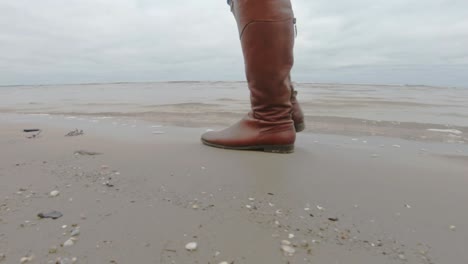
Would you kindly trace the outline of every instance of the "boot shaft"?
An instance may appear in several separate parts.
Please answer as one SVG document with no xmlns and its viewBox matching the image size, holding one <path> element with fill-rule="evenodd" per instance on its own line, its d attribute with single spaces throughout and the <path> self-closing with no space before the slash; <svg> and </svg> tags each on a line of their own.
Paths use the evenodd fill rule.
<svg viewBox="0 0 468 264">
<path fill-rule="evenodd" d="M 231 5 L 235 17 L 238 25 L 245 65 L 245 71 L 251 97 L 251 106 L 254 118 L 271 122 L 291 119 L 291 97 L 292 87 L 290 79 L 290 74 L 294 61 L 293 53 L 295 33 L 295 21 L 290 0 L 234 0 Z"/>
</svg>

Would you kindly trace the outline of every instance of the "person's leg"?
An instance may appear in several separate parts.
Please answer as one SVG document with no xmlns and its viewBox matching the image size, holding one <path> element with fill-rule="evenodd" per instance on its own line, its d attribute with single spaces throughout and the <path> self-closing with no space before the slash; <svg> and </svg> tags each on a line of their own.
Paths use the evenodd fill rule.
<svg viewBox="0 0 468 264">
<path fill-rule="evenodd" d="M 290 72 L 293 65 L 294 27 L 295 22 L 290 1 L 286 0 L 235 0 L 230 4 L 237 22 L 244 57 L 246 74 L 251 96 L 251 105 L 252 111 L 244 118 L 234 125 L 222 131 L 205 133 L 202 137 L 202 142 L 210 146 L 233 149 L 257 149 L 272 152 L 279 152 L 288 153 L 293 151 L 296 132 L 291 118 L 293 89 L 290 79 Z"/>
<path fill-rule="evenodd" d="M 292 112 L 292 118 L 296 132 L 300 132 L 304 130 L 305 130 L 305 124 L 303 112 L 297 99 L 297 92 L 291 84 L 292 92 L 291 96 Z M 233 11 L 233 4 L 232 6 L 234 0 L 227 0 L 227 4 L 231 7 L 231 11 Z"/>
</svg>

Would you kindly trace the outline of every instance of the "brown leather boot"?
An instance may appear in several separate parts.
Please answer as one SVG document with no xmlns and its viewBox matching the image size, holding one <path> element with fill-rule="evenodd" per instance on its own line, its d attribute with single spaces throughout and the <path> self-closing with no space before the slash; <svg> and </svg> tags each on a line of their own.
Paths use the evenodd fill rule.
<svg viewBox="0 0 468 264">
<path fill-rule="evenodd" d="M 208 132 L 202 135 L 202 142 L 207 145 L 220 148 L 246 150 L 262 150 L 268 152 L 289 153 L 293 152 L 296 132 L 291 118 L 292 104 L 292 87 L 290 79 L 290 72 L 293 65 L 294 25 L 294 18 L 290 0 L 234 0 L 231 5 L 238 26 L 244 58 L 246 75 L 250 92 L 252 111 L 237 123 L 226 129 L 216 132 Z"/>
</svg>

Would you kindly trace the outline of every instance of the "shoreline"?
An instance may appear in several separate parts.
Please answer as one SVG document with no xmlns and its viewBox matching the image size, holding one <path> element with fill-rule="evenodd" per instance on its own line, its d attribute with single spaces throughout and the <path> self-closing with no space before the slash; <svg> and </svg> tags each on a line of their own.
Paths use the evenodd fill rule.
<svg viewBox="0 0 468 264">
<path fill-rule="evenodd" d="M 359 137 L 365 136 L 370 137 L 372 136 L 405 139 L 406 140 L 426 142 L 436 142 L 465 145 L 468 145 L 468 127 L 462 126 L 434 124 L 411 122 L 382 121 L 352 118 L 329 116 L 306 116 L 306 128 L 305 133 L 324 134 Z M 0 113 L 0 120 L 8 120 L 21 119 L 32 120 L 36 117 L 42 117 L 43 120 L 56 120 L 60 122 L 64 120 L 76 120 L 85 125 L 90 122 L 94 124 L 102 123 L 107 124 L 111 123 L 118 128 L 120 124 L 124 124 L 141 121 L 160 124 L 167 126 L 190 128 L 215 128 L 220 129 L 233 123 L 242 118 L 243 114 L 227 113 L 223 113 L 222 119 L 219 113 L 177 113 L 165 112 L 157 113 L 153 112 L 145 113 L 41 113 L 16 113 Z"/>
</svg>

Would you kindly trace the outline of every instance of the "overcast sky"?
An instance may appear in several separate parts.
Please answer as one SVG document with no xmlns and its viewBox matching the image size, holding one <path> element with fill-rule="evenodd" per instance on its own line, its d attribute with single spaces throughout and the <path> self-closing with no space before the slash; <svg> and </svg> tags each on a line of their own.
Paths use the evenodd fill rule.
<svg viewBox="0 0 468 264">
<path fill-rule="evenodd" d="M 235 22 L 224 0 L 0 0 L 0 85 L 17 84 L 31 84 L 189 80 L 244 80 L 242 56 Z M 300 82 L 380 83 L 391 84 L 419 84 L 468 87 L 468 0 L 292 0 L 298 23 L 299 34 L 296 40 L 294 80 Z"/>
</svg>

